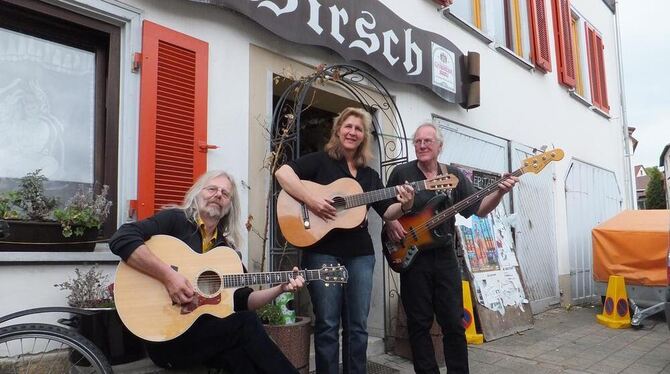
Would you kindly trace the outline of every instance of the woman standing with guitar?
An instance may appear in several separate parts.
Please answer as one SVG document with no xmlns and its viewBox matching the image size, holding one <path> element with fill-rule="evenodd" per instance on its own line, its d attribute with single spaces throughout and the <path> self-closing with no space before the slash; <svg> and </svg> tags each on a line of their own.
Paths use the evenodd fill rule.
<svg viewBox="0 0 670 374">
<path fill-rule="evenodd" d="M 196 253 L 203 253 L 221 246 L 233 247 L 240 244 L 240 206 L 235 180 L 224 171 L 209 171 L 199 178 L 186 194 L 182 205 L 162 210 L 153 216 L 143 220 L 122 225 L 109 241 L 110 249 L 131 267 L 160 281 L 166 290 L 166 306 L 181 306 L 183 314 L 192 311 L 191 307 L 197 308 L 200 294 L 195 292 L 193 280 L 189 281 L 178 268 L 162 261 L 144 242 L 156 235 L 169 235 L 182 241 Z M 292 292 L 302 287 L 303 281 L 301 276 L 271 288 L 255 291 L 248 287 L 237 288 L 233 295 L 234 313 L 224 319 L 209 315 L 201 315 L 186 332 L 172 340 L 157 342 L 147 342 L 147 350 L 152 360 L 159 366 L 169 368 L 188 368 L 198 365 L 203 365 L 230 370 L 234 373 L 297 373 L 297 371 L 266 333 L 254 310 L 271 301 L 283 292 Z M 166 330 L 174 329 L 179 322 L 175 320 Z M 134 317 L 151 319 L 151 315 Z"/>
<path fill-rule="evenodd" d="M 315 315 L 315 333 L 316 369 L 318 374 L 337 374 L 339 365 L 339 327 L 342 320 L 343 363 L 344 373 L 366 373 L 367 319 L 369 311 L 375 260 L 372 241 L 367 228 L 367 219 L 351 229 L 334 229 L 314 245 L 304 248 L 302 267 L 318 268 L 325 264 L 341 263 L 348 269 L 349 279 L 346 287 L 329 287 L 314 282 L 308 285 Z M 338 212 L 329 196 L 319 196 L 309 192 L 300 179 L 326 185 L 340 178 L 353 178 L 365 192 L 382 189 L 383 185 L 378 173 L 366 165 L 372 156 L 369 149 L 371 133 L 371 116 L 366 110 L 351 107 L 345 109 L 335 118 L 330 138 L 323 151 L 306 155 L 279 168 L 275 175 L 282 188 L 294 198 L 302 202 L 311 213 L 324 220 L 333 220 Z M 397 186 L 397 202 L 385 200 L 370 204 L 385 220 L 397 219 L 413 205 L 414 191 L 410 185 Z"/>
</svg>

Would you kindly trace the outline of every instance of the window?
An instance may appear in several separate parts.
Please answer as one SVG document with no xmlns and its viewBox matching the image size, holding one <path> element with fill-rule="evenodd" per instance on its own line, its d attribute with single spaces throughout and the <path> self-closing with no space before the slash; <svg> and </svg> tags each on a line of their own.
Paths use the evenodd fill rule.
<svg viewBox="0 0 670 374">
<path fill-rule="evenodd" d="M 38 168 L 51 181 L 46 185 L 49 195 L 57 196 L 64 204 L 79 187 L 88 187 L 94 184 L 105 184 L 110 186 L 110 199 L 116 204 L 117 147 L 119 70 L 119 28 L 37 1 L 0 0 L 0 147 L 0 191 L 15 190 L 19 178 Z M 105 230 L 106 236 L 115 229 L 116 215 L 113 211 Z"/>
<path fill-rule="evenodd" d="M 569 0 L 553 0 L 555 16 L 554 20 L 556 42 L 559 65 L 559 82 L 568 87 L 574 89 L 574 93 L 603 112 L 608 113 L 609 109 L 604 60 L 604 47 L 601 34 L 574 9 L 570 8 Z"/>
<path fill-rule="evenodd" d="M 450 8 L 450 12 L 459 19 L 475 28 L 495 42 L 497 46 L 505 49 L 521 59 L 526 61 L 545 71 L 551 71 L 551 66 L 544 5 L 544 0 L 464 0 L 454 2 Z"/>
</svg>

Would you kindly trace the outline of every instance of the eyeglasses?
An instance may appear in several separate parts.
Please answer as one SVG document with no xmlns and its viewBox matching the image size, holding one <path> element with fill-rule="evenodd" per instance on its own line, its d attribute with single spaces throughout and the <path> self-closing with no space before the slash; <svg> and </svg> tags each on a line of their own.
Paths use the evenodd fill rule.
<svg viewBox="0 0 670 374">
<path fill-rule="evenodd" d="M 426 146 L 430 146 L 436 141 L 433 139 L 415 139 L 413 143 L 416 146 L 420 146 L 424 145 Z"/>
<path fill-rule="evenodd" d="M 203 188 L 203 191 L 209 196 L 213 196 L 218 192 L 220 191 L 223 198 L 228 199 L 231 197 L 230 192 L 226 191 L 223 187 L 213 186 L 215 185 L 211 185 Z"/>
</svg>

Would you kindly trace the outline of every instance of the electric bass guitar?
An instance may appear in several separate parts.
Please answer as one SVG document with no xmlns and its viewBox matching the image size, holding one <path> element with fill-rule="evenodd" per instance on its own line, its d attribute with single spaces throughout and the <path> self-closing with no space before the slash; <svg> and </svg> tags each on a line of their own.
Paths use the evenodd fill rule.
<svg viewBox="0 0 670 374">
<path fill-rule="evenodd" d="M 337 212 L 334 220 L 325 221 L 309 210 L 305 204 L 297 200 L 282 189 L 277 200 L 277 216 L 280 229 L 284 237 L 288 242 L 297 247 L 307 247 L 316 243 L 324 237 L 327 233 L 336 228 L 346 229 L 355 227 L 361 224 L 366 216 L 367 210 L 366 205 L 379 201 L 393 198 L 397 195 L 395 187 L 391 187 L 367 192 L 363 192 L 362 187 L 353 178 L 341 178 L 327 185 L 323 185 L 302 179 L 302 182 L 312 195 L 322 198 L 327 198 L 332 200 Z M 446 190 L 454 188 L 459 180 L 451 174 L 446 174 L 431 179 L 410 183 L 415 191 L 430 190 Z"/>
<path fill-rule="evenodd" d="M 397 242 L 390 240 L 386 234 L 386 230 L 382 230 L 382 244 L 383 252 L 391 269 L 397 272 L 402 272 L 409 268 L 420 250 L 435 241 L 433 230 L 463 210 L 481 200 L 485 197 L 498 189 L 498 184 L 505 178 L 501 178 L 487 187 L 466 198 L 446 209 L 438 212 L 436 208 L 440 205 L 445 196 L 436 196 L 429 201 L 424 209 L 414 214 L 403 216 L 398 220 L 407 233 L 401 241 Z M 525 159 L 522 167 L 511 174 L 518 177 L 525 173 L 531 172 L 537 174 L 550 162 L 561 160 L 564 156 L 564 152 L 560 149 L 554 149 L 538 155 Z"/>
<path fill-rule="evenodd" d="M 254 285 L 286 283 L 289 279 L 302 275 L 305 281 L 323 281 L 327 284 L 346 283 L 348 279 L 347 269 L 342 266 L 324 266 L 320 269 L 314 270 L 287 271 L 260 273 L 243 273 L 243 267 L 238 255 L 233 249 L 226 247 L 217 247 L 204 254 L 198 254 L 179 239 L 166 235 L 155 235 L 145 243 L 157 257 L 187 278 L 195 288 L 195 296 L 190 304 L 174 304 L 162 282 L 131 267 L 124 262 L 120 262 L 117 268 L 114 289 L 114 299 L 117 310 L 124 324 L 133 334 L 148 341 L 159 342 L 174 339 L 186 331 L 200 315 L 207 314 L 222 318 L 234 313 L 233 294 L 237 288 Z"/>
</svg>

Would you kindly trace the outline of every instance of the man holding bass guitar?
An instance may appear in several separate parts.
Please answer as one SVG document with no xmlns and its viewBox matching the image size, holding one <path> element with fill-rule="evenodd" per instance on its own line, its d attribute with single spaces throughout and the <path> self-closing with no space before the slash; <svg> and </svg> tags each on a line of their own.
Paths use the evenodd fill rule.
<svg viewBox="0 0 670 374">
<path fill-rule="evenodd" d="M 187 192 L 182 205 L 163 210 L 147 219 L 122 225 L 109 241 L 111 251 L 122 258 L 127 265 L 160 281 L 167 292 L 165 296 L 172 299 L 172 305 L 182 306 L 182 314 L 190 312 L 188 306 L 199 304 L 193 284 L 175 267 L 162 261 L 144 242 L 157 235 L 169 235 L 182 241 L 195 252 L 204 254 L 211 249 L 222 246 L 235 248 L 241 244 L 240 205 L 235 181 L 228 173 L 221 171 L 210 171 L 201 176 Z M 297 371 L 266 333 L 254 310 L 271 301 L 283 292 L 294 292 L 303 286 L 302 275 L 280 285 L 267 289 L 255 291 L 248 287 L 237 288 L 232 296 L 235 312 L 226 318 L 218 318 L 212 315 L 201 315 L 186 332 L 172 340 L 146 343 L 149 356 L 158 366 L 172 368 L 187 368 L 198 365 L 203 365 L 230 370 L 235 373 L 297 373 Z M 165 326 L 167 332 L 176 326 Z"/>
<path fill-rule="evenodd" d="M 445 361 L 449 374 L 469 373 L 468 354 L 464 327 L 462 323 L 463 308 L 461 275 L 454 248 L 454 220 L 450 219 L 432 231 L 434 242 L 418 252 L 411 265 L 400 273 L 402 303 L 406 313 L 410 344 L 412 350 L 414 370 L 418 373 L 439 373 L 431 338 L 430 331 L 435 316 L 442 329 Z M 416 194 L 411 212 L 416 214 L 437 200 L 438 205 L 430 208 L 441 210 L 466 199 L 475 192 L 474 187 L 458 168 L 439 164 L 438 158 L 443 146 L 443 137 L 437 126 L 431 123 L 424 123 L 419 126 L 413 136 L 416 160 L 396 167 L 389 176 L 388 186 L 431 178 L 446 171 L 458 177 L 458 184 L 446 198 L 431 200 L 437 196 L 433 191 L 421 191 Z M 459 212 L 467 218 L 473 214 L 484 217 L 498 205 L 504 194 L 510 191 L 519 179 L 513 176 L 506 176 L 500 183 L 497 191 L 484 198 L 480 203 L 476 202 Z M 387 222 L 384 229 L 387 239 L 399 243 L 408 233 L 398 221 Z"/>
<path fill-rule="evenodd" d="M 367 221 L 362 217 L 363 222 L 355 222 L 353 228 L 332 230 L 315 244 L 304 249 L 302 267 L 320 267 L 324 264 L 340 263 L 348 269 L 349 279 L 346 287 L 326 287 L 322 284 L 312 283 L 308 285 L 315 315 L 315 352 L 316 370 L 318 374 L 337 374 L 339 363 L 339 327 L 342 320 L 342 358 L 344 373 L 366 373 L 367 319 L 369 313 L 375 257 L 372 241 L 367 228 Z M 353 178 L 366 191 L 380 190 L 384 187 L 377 172 L 366 165 L 370 159 L 371 117 L 367 111 L 357 108 L 346 108 L 335 118 L 330 138 L 323 151 L 309 154 L 280 167 L 275 175 L 282 188 L 295 199 L 304 203 L 310 212 L 327 221 L 335 219 L 338 212 L 332 199 L 311 192 L 301 179 L 325 185 L 342 178 Z M 412 206 L 415 191 L 409 184 L 396 187 L 396 198 L 399 202 L 382 200 L 370 205 L 386 220 L 396 219 Z"/>
</svg>

